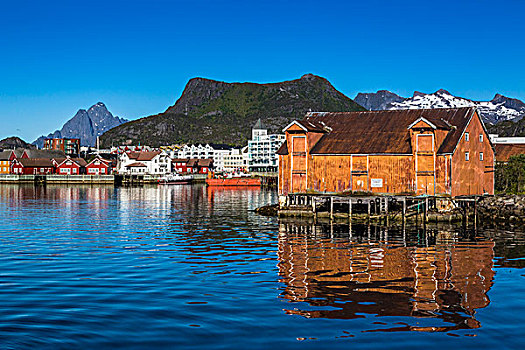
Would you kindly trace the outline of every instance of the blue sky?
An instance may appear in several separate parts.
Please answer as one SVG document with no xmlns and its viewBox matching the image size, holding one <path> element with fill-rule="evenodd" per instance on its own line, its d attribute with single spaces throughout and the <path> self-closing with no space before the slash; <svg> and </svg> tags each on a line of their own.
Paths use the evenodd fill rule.
<svg viewBox="0 0 525 350">
<path fill-rule="evenodd" d="M 429 92 L 444 88 L 457 95 L 473 99 L 490 100 L 496 92 L 525 101 L 525 0 L 484 1 L 329 1 L 173 1 L 159 0 L 137 1 L 0 1 L 0 138 L 16 135 L 30 142 L 40 135 L 58 129 L 81 108 L 87 108 L 99 101 L 104 102 L 113 114 L 132 119 L 162 112 L 176 101 L 189 78 L 198 76 L 227 81 L 273 82 L 294 79 L 306 73 L 313 73 L 327 78 L 338 89 L 353 99 L 357 93 L 387 89 L 408 97 L 414 90 Z"/>
</svg>

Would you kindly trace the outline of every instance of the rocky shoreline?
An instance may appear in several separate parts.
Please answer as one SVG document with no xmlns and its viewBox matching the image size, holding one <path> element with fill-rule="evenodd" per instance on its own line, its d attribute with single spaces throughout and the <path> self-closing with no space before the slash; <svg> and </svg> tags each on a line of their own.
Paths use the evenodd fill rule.
<svg viewBox="0 0 525 350">
<path fill-rule="evenodd" d="M 477 210 L 478 212 L 478 217 L 482 220 L 491 220 L 495 222 L 504 222 L 514 224 L 525 224 L 525 195 L 497 195 L 483 198 L 478 204 Z"/>
<path fill-rule="evenodd" d="M 477 221 L 482 222 L 501 223 L 519 225 L 525 224 L 525 195 L 497 195 L 484 197 L 478 202 L 476 207 L 477 213 Z M 429 212 L 428 221 L 453 222 L 461 222 L 464 211 L 460 208 L 455 208 L 451 210 L 440 212 Z M 260 207 L 255 210 L 258 214 L 266 216 L 279 216 L 279 204 L 273 204 Z M 469 221 L 474 215 L 473 211 L 468 211 Z M 358 220 L 361 218 L 357 215 L 353 218 Z"/>
</svg>

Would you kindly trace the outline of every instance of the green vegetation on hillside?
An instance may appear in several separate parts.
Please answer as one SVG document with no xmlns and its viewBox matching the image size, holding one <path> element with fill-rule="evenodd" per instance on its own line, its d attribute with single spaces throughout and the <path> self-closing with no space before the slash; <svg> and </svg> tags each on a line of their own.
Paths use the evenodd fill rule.
<svg viewBox="0 0 525 350">
<path fill-rule="evenodd" d="M 516 122 L 510 121 L 504 121 L 493 125 L 488 123 L 487 128 L 490 134 L 497 134 L 503 137 L 512 137 L 525 136 L 525 117 Z"/>
<path fill-rule="evenodd" d="M 507 163 L 496 163 L 495 182 L 495 192 L 511 194 L 521 194 L 525 193 L 525 155 L 523 154 L 513 156 L 512 155 Z"/>
<path fill-rule="evenodd" d="M 128 143 L 158 146 L 163 144 L 184 143 L 225 143 L 233 145 L 245 145 L 251 134 L 251 129 L 259 117 L 270 132 L 280 132 L 291 120 L 303 118 L 307 111 L 357 111 L 365 109 L 335 89 L 326 79 L 312 75 L 306 75 L 299 79 L 280 83 L 266 84 L 244 83 L 227 83 L 198 78 L 192 79 L 187 85 L 180 99 L 163 113 L 123 124 L 105 133 L 101 138 L 102 145 L 106 146 Z"/>
</svg>

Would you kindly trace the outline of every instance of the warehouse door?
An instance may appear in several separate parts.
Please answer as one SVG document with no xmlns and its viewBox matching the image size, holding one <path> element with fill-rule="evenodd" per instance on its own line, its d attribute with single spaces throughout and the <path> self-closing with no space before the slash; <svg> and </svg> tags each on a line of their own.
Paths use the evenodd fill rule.
<svg viewBox="0 0 525 350">
<path fill-rule="evenodd" d="M 306 173 L 307 169 L 306 158 L 306 136 L 292 136 L 292 153 L 291 151 L 292 159 L 292 193 L 302 192 L 306 192 Z"/>
<path fill-rule="evenodd" d="M 416 194 L 422 194 L 435 195 L 435 166 L 434 143 L 434 134 L 418 134 L 416 140 L 416 173 L 417 185 Z"/>
<path fill-rule="evenodd" d="M 352 187 L 352 191 L 369 191 L 368 184 L 368 156 L 364 156 L 351 156 L 351 167 Z"/>
</svg>

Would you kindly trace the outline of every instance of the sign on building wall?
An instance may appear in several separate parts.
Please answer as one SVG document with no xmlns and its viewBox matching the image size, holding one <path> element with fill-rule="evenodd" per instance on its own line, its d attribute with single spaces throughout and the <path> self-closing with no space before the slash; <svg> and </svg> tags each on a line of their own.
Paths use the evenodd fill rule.
<svg viewBox="0 0 525 350">
<path fill-rule="evenodd" d="M 372 188 L 378 188 L 383 187 L 383 179 L 379 178 L 372 178 L 370 183 Z"/>
</svg>

